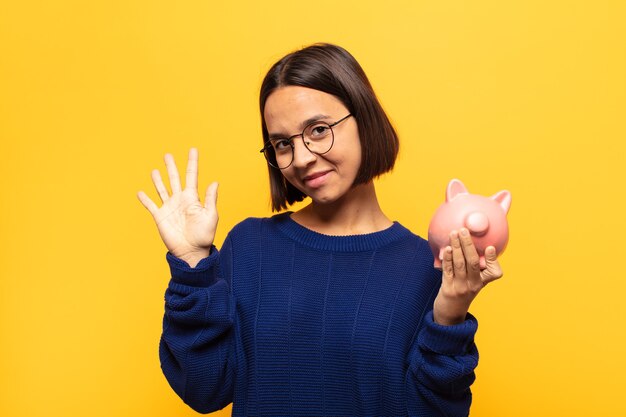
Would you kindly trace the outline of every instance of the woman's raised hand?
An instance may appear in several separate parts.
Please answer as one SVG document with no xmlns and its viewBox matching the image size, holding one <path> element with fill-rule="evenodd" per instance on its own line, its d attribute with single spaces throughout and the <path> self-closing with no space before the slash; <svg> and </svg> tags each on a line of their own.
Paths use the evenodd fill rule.
<svg viewBox="0 0 626 417">
<path fill-rule="evenodd" d="M 186 174 L 185 188 L 182 189 L 177 167 L 171 154 L 165 154 L 165 162 L 172 192 L 170 196 L 161 178 L 160 172 L 156 169 L 152 171 L 152 180 L 163 204 L 159 207 L 141 190 L 137 195 L 140 201 L 152 215 L 157 225 L 160 236 L 171 254 L 187 262 L 191 267 L 195 267 L 200 260 L 208 256 L 214 239 L 218 221 L 218 216 L 216 207 L 218 183 L 214 182 L 207 187 L 204 206 L 200 201 L 197 190 L 198 170 L 198 150 L 192 147 L 189 152 Z"/>
</svg>

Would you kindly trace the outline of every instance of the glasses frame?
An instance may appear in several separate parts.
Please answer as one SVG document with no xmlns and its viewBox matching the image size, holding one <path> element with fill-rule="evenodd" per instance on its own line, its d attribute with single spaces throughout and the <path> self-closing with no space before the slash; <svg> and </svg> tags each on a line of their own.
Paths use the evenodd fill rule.
<svg viewBox="0 0 626 417">
<path fill-rule="evenodd" d="M 303 143 L 309 152 L 313 153 L 317 155 L 322 155 L 328 153 L 332 148 L 334 144 L 334 133 L 333 128 L 340 123 L 353 115 L 350 112 L 349 114 L 335 122 L 331 124 L 321 121 L 316 121 L 311 123 L 304 127 L 301 134 L 296 134 L 286 138 L 279 138 L 288 141 L 292 150 L 292 155 L 291 162 L 286 166 L 281 168 L 273 164 L 268 157 L 267 153 L 265 151 L 269 148 L 273 148 L 271 143 L 272 139 L 266 141 L 264 147 L 260 151 L 264 156 L 268 164 L 274 168 L 282 170 L 288 168 L 293 163 L 295 146 L 294 145 L 293 140 L 298 137 L 302 138 Z M 329 126 L 331 133 L 332 137 L 332 141 L 329 149 L 324 152 L 317 152 L 310 150 L 304 138 L 304 132 L 311 126 L 319 123 L 323 123 Z"/>
</svg>

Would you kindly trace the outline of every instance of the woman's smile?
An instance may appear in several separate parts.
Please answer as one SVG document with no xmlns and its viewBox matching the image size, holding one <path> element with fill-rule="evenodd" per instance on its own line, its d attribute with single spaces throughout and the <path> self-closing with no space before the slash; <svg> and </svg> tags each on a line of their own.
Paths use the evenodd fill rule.
<svg viewBox="0 0 626 417">
<path fill-rule="evenodd" d="M 324 185 L 327 181 L 330 174 L 332 170 L 326 170 L 322 171 L 319 171 L 306 176 L 303 179 L 304 184 L 308 187 L 314 188 L 318 188 Z"/>
</svg>

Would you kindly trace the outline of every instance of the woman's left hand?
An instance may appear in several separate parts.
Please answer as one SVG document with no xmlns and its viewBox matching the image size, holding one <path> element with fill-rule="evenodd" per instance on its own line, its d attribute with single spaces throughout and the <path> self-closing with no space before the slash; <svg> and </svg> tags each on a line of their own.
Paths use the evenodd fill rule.
<svg viewBox="0 0 626 417">
<path fill-rule="evenodd" d="M 501 268 L 497 260 L 496 249 L 492 246 L 487 247 L 485 251 L 485 258 L 486 266 L 484 270 L 480 270 L 480 258 L 467 229 L 463 228 L 458 231 L 452 231 L 450 235 L 451 246 L 446 247 L 443 257 L 442 266 L 443 275 L 440 290 L 434 302 L 433 313 L 435 322 L 442 325 L 452 325 L 462 323 L 465 319 L 471 303 L 478 293 L 489 283 L 503 276 Z"/>
</svg>

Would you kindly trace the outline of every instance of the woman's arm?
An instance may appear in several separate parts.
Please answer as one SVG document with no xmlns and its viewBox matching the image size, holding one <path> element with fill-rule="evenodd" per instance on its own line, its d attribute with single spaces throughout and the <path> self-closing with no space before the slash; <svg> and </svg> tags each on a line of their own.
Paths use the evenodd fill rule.
<svg viewBox="0 0 626 417">
<path fill-rule="evenodd" d="M 205 413 L 221 409 L 232 402 L 235 368 L 235 339 L 233 327 L 234 315 L 234 303 L 230 287 L 230 277 L 222 275 L 223 261 L 230 258 L 230 240 L 226 239 L 221 254 L 214 247 L 209 257 L 201 260 L 195 268 L 191 268 L 183 261 L 168 253 L 167 258 L 172 273 L 172 277 L 165 294 L 165 313 L 159 351 L 163 373 L 174 390 L 186 404 L 198 412 Z"/>
<path fill-rule="evenodd" d="M 474 370 L 478 363 L 478 353 L 474 340 L 474 335 L 477 329 L 477 321 L 471 314 L 467 314 L 466 320 L 462 323 L 450 326 L 445 326 L 435 323 L 432 311 L 429 311 L 424 318 L 422 327 L 414 343 L 409 355 L 409 367 L 406 378 L 406 386 L 408 402 L 408 415 L 413 416 L 431 416 L 464 417 L 468 415 L 472 399 L 470 387 L 475 378 Z"/>
<path fill-rule="evenodd" d="M 486 285 L 502 276 L 502 271 L 498 262 L 495 248 L 488 247 L 485 254 L 486 266 L 485 270 L 480 270 L 479 257 L 467 229 L 461 229 L 450 233 L 450 244 L 444 252 L 442 267 L 443 274 L 440 288 L 433 302 L 433 309 L 425 315 L 422 326 L 409 354 L 409 369 L 407 373 L 407 390 L 409 410 L 409 415 L 437 415 L 455 417 L 464 417 L 468 415 L 471 403 L 471 395 L 470 386 L 475 379 L 474 370 L 478 363 L 478 351 L 474 342 L 474 336 L 477 329 L 477 321 L 468 311 L 472 301 Z M 424 401 L 420 403 L 417 399 L 421 397 Z M 420 409 L 427 406 L 428 410 Z"/>
<path fill-rule="evenodd" d="M 229 262 L 231 258 L 230 241 L 226 240 L 221 255 L 213 245 L 218 219 L 216 206 L 217 194 L 217 182 L 207 187 L 205 203 L 201 204 L 197 191 L 198 169 L 198 150 L 192 147 L 189 152 L 184 189 L 182 188 L 178 170 L 171 154 L 165 154 L 165 161 L 171 192 L 165 186 L 158 170 L 152 170 L 152 180 L 163 205 L 159 207 L 141 190 L 137 195 L 140 201 L 153 217 L 161 237 L 168 250 L 167 258 L 171 271 L 171 279 L 165 294 L 165 313 L 159 351 L 162 370 L 173 389 L 184 401 L 197 411 L 208 412 L 222 408 L 232 401 L 232 386 L 234 375 L 233 301 L 230 286 Z"/>
</svg>

